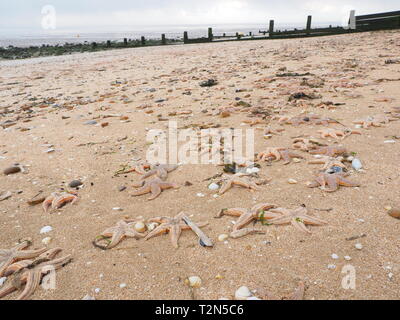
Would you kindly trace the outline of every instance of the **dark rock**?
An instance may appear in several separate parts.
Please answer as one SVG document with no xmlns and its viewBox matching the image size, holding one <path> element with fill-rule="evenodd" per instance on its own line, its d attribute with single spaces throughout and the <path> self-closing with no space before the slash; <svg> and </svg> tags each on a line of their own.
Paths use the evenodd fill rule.
<svg viewBox="0 0 400 320">
<path fill-rule="evenodd" d="M 68 186 L 71 188 L 76 188 L 82 186 L 83 184 L 82 182 L 78 180 L 73 180 L 75 181 L 70 182 Z"/>
</svg>

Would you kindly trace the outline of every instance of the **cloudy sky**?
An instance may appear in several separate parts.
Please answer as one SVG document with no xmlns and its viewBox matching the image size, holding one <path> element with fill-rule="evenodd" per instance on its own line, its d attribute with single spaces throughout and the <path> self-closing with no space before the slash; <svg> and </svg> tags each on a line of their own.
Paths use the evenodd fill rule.
<svg viewBox="0 0 400 320">
<path fill-rule="evenodd" d="M 48 5 L 55 6 L 58 30 L 77 30 L 90 31 L 110 29 L 116 30 L 128 27 L 150 25 L 164 25 L 225 24 L 264 23 L 270 19 L 283 23 L 294 23 L 303 22 L 308 14 L 312 14 L 314 21 L 323 22 L 342 22 L 348 19 L 350 9 L 355 9 L 358 14 L 400 10 L 400 0 L 272 0 L 152 0 L 28 0 L 0 0 L 0 33 L 22 30 L 29 30 L 34 31 L 41 30 L 41 23 L 43 18 L 42 11 L 43 6 Z"/>
</svg>

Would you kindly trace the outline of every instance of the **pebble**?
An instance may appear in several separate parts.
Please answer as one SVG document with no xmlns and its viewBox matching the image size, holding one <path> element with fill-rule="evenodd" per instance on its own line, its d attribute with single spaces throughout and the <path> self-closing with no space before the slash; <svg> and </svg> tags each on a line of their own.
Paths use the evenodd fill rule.
<svg viewBox="0 0 400 320">
<path fill-rule="evenodd" d="M 15 174 L 21 172 L 21 168 L 18 166 L 13 166 L 8 168 L 7 168 L 2 172 L 6 175 L 8 175 Z"/>
<path fill-rule="evenodd" d="M 209 189 L 214 191 L 219 189 L 220 187 L 219 185 L 215 183 L 211 183 L 208 187 Z"/>
<path fill-rule="evenodd" d="M 188 278 L 188 285 L 193 288 L 200 288 L 202 283 L 202 279 L 201 281 L 200 277 L 196 276 L 193 276 Z"/>
<path fill-rule="evenodd" d="M 220 236 L 219 234 L 218 240 L 221 242 L 227 241 L 226 240 L 230 237 L 226 234 L 221 234 Z"/>
<path fill-rule="evenodd" d="M 9 191 L 1 193 L 0 194 L 0 202 L 8 199 L 12 196 L 12 193 Z"/>
<path fill-rule="evenodd" d="M 118 286 L 122 289 L 127 287 L 127 284 L 123 283 Z"/>
<path fill-rule="evenodd" d="M 244 286 L 242 286 L 237 290 L 235 294 L 235 298 L 238 300 L 246 300 L 250 297 L 253 296 L 251 292 L 248 287 Z"/>
<path fill-rule="evenodd" d="M 115 211 L 123 211 L 123 209 L 118 207 L 116 207 L 111 210 Z"/>
<path fill-rule="evenodd" d="M 400 208 L 393 208 L 395 209 L 390 209 L 388 212 L 389 215 L 394 218 L 399 219 L 400 219 Z"/>
<path fill-rule="evenodd" d="M 40 234 L 44 234 L 52 231 L 54 229 L 50 226 L 46 226 L 44 227 L 40 230 Z"/>
<path fill-rule="evenodd" d="M 387 140 L 383 142 L 386 144 L 393 144 L 397 142 L 394 140 Z"/>
<path fill-rule="evenodd" d="M 128 188 L 126 186 L 122 186 L 118 188 L 119 192 L 122 192 L 126 190 Z"/>
<path fill-rule="evenodd" d="M 101 290 L 100 288 L 97 288 L 93 291 L 98 294 Z"/>
<path fill-rule="evenodd" d="M 47 237 L 43 239 L 42 242 L 43 244 L 47 246 L 48 245 L 51 243 L 52 239 L 51 237 Z"/>
<path fill-rule="evenodd" d="M 350 256 L 346 256 L 343 258 L 347 261 L 351 261 L 352 258 Z"/>
<path fill-rule="evenodd" d="M 83 183 L 79 180 L 72 180 L 74 181 L 70 182 L 68 186 L 71 188 L 76 188 L 83 185 Z"/>
<path fill-rule="evenodd" d="M 1 279 L 0 277 L 0 287 L 3 286 L 3 285 L 7 279 L 6 277 L 2 277 Z"/>
<path fill-rule="evenodd" d="M 356 245 L 355 243 L 355 248 L 359 250 L 362 250 L 363 249 L 363 245 L 361 243 L 357 243 Z"/>
<path fill-rule="evenodd" d="M 337 254 L 333 254 L 331 255 L 332 259 L 339 259 L 339 256 Z"/>
<path fill-rule="evenodd" d="M 289 179 L 288 182 L 290 184 L 296 184 L 299 182 L 297 180 L 293 179 Z"/>
<path fill-rule="evenodd" d="M 197 193 L 197 197 L 201 197 L 202 198 L 206 196 L 202 193 Z"/>
<path fill-rule="evenodd" d="M 92 120 L 86 122 L 83 124 L 88 125 L 95 125 L 98 123 L 96 121 Z"/>
</svg>

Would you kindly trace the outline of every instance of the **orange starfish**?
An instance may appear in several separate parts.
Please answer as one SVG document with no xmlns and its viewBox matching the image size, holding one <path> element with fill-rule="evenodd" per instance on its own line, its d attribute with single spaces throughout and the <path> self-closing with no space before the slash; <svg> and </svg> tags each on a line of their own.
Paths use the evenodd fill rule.
<svg viewBox="0 0 400 320">
<path fill-rule="evenodd" d="M 347 152 L 347 150 L 342 146 L 323 146 L 325 147 L 321 147 L 314 150 L 309 151 L 310 154 L 315 154 L 324 155 L 332 157 L 341 155 Z"/>
<path fill-rule="evenodd" d="M 163 190 L 172 189 L 176 189 L 180 188 L 180 186 L 174 183 L 170 183 L 166 182 L 159 178 L 155 178 L 147 181 L 143 181 L 135 186 L 136 187 L 141 187 L 132 193 L 133 196 L 139 196 L 150 193 L 153 195 L 147 200 L 153 200 L 157 198 L 162 192 Z"/>
<path fill-rule="evenodd" d="M 290 151 L 289 149 L 285 148 L 267 148 L 266 151 L 262 152 L 258 154 L 257 159 L 263 161 L 271 160 L 278 161 L 282 159 L 284 160 L 284 165 L 288 164 L 290 163 L 292 158 L 295 158 L 304 159 L 303 157 Z"/>
<path fill-rule="evenodd" d="M 339 186 L 354 187 L 358 187 L 361 185 L 358 183 L 352 182 L 344 178 L 349 175 L 342 172 L 338 172 L 340 173 L 320 173 L 314 180 L 314 181 L 309 183 L 308 186 L 310 188 L 322 187 L 322 190 L 326 192 L 333 192 L 337 190 L 338 190 Z"/>
<path fill-rule="evenodd" d="M 236 173 L 236 174 L 226 180 L 226 181 L 221 188 L 219 192 L 221 195 L 225 193 L 235 185 L 236 185 L 252 190 L 259 190 L 258 186 L 247 178 L 245 176 L 247 175 L 240 173 Z"/>
<path fill-rule="evenodd" d="M 43 209 L 44 209 L 45 213 L 51 212 L 53 210 L 57 210 L 69 203 L 73 204 L 77 202 L 78 201 L 78 197 L 77 193 L 71 192 L 65 192 L 61 193 L 53 193 L 48 197 L 45 199 L 42 205 Z"/>
</svg>

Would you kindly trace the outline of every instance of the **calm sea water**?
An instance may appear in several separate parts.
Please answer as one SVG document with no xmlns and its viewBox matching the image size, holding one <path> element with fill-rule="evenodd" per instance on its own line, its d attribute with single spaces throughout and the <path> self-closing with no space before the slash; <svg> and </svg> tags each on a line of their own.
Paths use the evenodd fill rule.
<svg viewBox="0 0 400 320">
<path fill-rule="evenodd" d="M 160 39 L 162 33 L 165 33 L 167 38 L 172 39 L 179 39 L 183 38 L 183 32 L 188 31 L 190 38 L 205 37 L 207 34 L 208 25 L 197 26 L 166 26 L 133 28 L 129 30 L 110 32 L 60 31 L 27 33 L 21 33 L 17 34 L 0 32 L 0 47 L 15 46 L 19 47 L 38 46 L 45 44 L 52 45 L 69 43 L 100 42 L 108 40 L 114 40 L 121 41 L 125 38 L 132 39 L 140 39 L 141 36 L 145 36 L 148 39 Z M 238 32 L 258 34 L 259 30 L 268 30 L 267 24 L 240 24 L 236 25 L 212 25 L 214 34 L 219 35 L 225 33 L 228 35 L 233 35 Z M 304 24 L 277 24 L 276 29 L 304 28 Z M 331 24 L 335 26 L 340 23 L 319 23 L 312 27 L 325 27 Z"/>
</svg>

